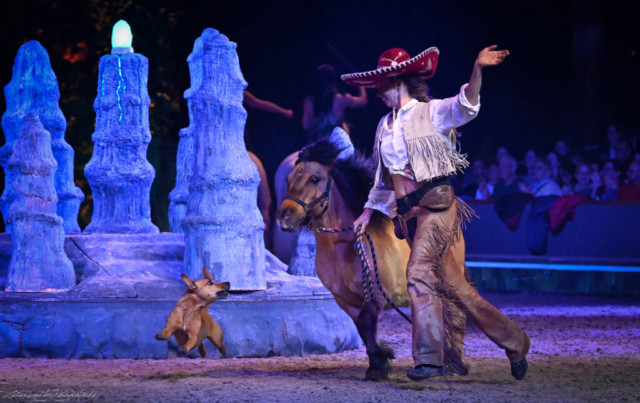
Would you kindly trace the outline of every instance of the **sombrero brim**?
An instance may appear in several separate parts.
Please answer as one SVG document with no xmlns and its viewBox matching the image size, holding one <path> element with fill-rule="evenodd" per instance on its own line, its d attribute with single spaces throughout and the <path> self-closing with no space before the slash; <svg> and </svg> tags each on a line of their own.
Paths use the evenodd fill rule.
<svg viewBox="0 0 640 403">
<path fill-rule="evenodd" d="M 376 87 L 379 81 L 385 78 L 406 74 L 418 74 L 421 78 L 426 80 L 434 75 L 437 66 L 439 51 L 436 47 L 431 47 L 418 55 L 394 66 L 384 67 L 369 71 L 342 75 L 340 79 L 351 85 L 363 87 Z"/>
</svg>

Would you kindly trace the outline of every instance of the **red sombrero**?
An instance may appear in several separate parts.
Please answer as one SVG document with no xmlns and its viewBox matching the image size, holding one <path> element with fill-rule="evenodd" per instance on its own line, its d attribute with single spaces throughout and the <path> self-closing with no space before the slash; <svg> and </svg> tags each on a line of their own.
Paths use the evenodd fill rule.
<svg viewBox="0 0 640 403">
<path fill-rule="evenodd" d="M 378 60 L 378 66 L 376 70 L 342 75 L 341 79 L 347 83 L 355 86 L 368 87 L 375 87 L 381 79 L 406 74 L 418 74 L 421 78 L 425 80 L 433 76 L 436 70 L 439 54 L 439 50 L 434 46 L 411 58 L 405 50 L 398 48 L 389 49 L 381 54 Z"/>
</svg>

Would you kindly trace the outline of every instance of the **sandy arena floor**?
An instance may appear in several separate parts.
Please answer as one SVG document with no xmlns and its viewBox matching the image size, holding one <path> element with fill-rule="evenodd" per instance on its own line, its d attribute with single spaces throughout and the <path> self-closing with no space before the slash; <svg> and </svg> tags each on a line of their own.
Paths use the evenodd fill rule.
<svg viewBox="0 0 640 403">
<path fill-rule="evenodd" d="M 640 301 L 590 297 L 575 297 L 519 294 L 515 295 L 487 295 L 488 299 L 525 329 L 532 338 L 529 373 L 524 381 L 518 383 L 510 375 L 508 361 L 501 351 L 481 334 L 471 334 L 467 339 L 467 354 L 472 367 L 472 375 L 418 383 L 408 380 L 403 372 L 412 365 L 410 328 L 396 312 L 385 312 L 380 327 L 380 337 L 394 347 L 399 358 L 393 362 L 395 372 L 389 381 L 377 383 L 362 382 L 367 363 L 363 349 L 334 355 L 284 358 L 246 359 L 85 360 L 0 359 L 0 402 L 64 401 L 103 402 L 288 402 L 502 402 L 524 401 L 533 402 L 640 402 Z M 64 397 L 65 393 L 84 393 L 86 397 Z"/>
</svg>

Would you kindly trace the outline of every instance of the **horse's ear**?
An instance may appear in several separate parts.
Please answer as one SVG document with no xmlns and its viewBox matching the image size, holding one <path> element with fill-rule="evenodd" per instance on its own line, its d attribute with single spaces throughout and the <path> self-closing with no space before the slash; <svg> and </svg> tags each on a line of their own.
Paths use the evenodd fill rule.
<svg viewBox="0 0 640 403">
<path fill-rule="evenodd" d="M 341 161 L 346 160 L 354 156 L 355 150 L 353 144 L 348 134 L 340 127 L 336 127 L 329 138 L 329 142 L 336 147 L 340 151 L 337 157 L 336 156 L 336 161 Z"/>
</svg>

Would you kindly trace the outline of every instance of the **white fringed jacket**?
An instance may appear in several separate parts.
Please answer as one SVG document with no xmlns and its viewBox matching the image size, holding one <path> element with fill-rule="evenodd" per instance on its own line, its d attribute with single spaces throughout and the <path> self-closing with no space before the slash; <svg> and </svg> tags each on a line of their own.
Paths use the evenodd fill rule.
<svg viewBox="0 0 640 403">
<path fill-rule="evenodd" d="M 461 86 L 460 93 L 453 97 L 440 100 L 432 100 L 428 103 L 412 100 L 401 108 L 390 131 L 387 123 L 391 115 L 391 112 L 382 118 L 377 128 L 373 156 L 377 165 L 374 184 L 365 207 L 378 210 L 391 217 L 395 216 L 395 195 L 388 168 L 383 161 L 387 163 L 402 161 L 407 157 L 415 180 L 419 182 L 449 176 L 469 166 L 465 155 L 459 152 L 457 140 L 451 131 L 477 117 L 480 107 L 480 102 L 472 106 L 464 95 L 468 84 Z M 406 150 L 402 148 L 402 142 L 394 141 L 388 142 L 389 146 L 381 149 L 382 139 L 387 136 L 393 136 L 395 141 L 399 136 L 403 137 Z M 385 158 L 381 158 L 381 152 L 386 153 Z M 394 171 L 398 165 L 394 164 Z"/>
</svg>

